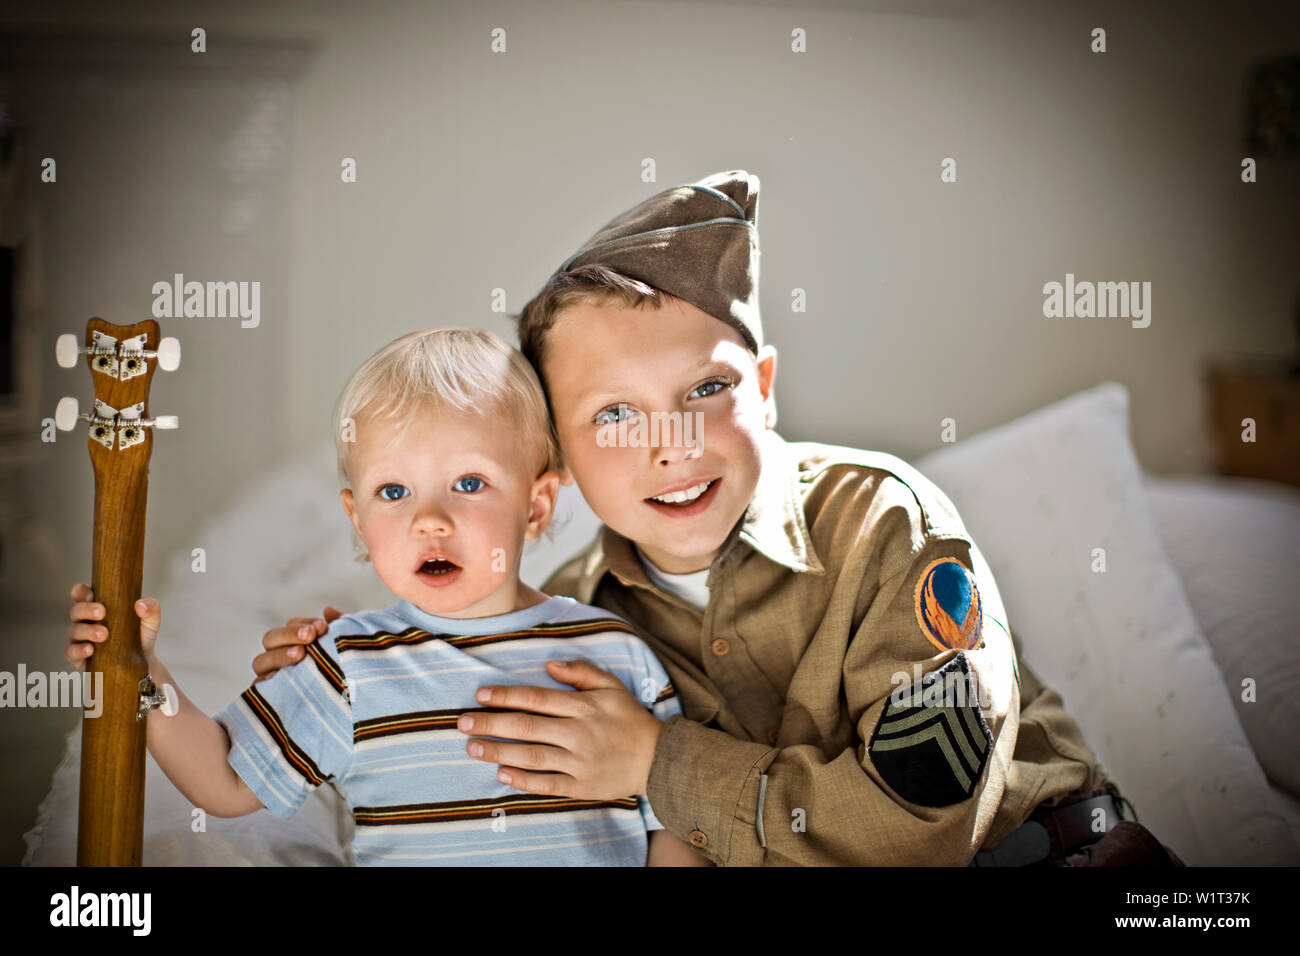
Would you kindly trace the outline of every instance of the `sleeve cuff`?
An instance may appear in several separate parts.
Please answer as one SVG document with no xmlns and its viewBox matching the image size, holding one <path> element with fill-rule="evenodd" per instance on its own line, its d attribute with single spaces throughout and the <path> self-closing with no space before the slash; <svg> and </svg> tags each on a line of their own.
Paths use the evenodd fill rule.
<svg viewBox="0 0 1300 956">
<path fill-rule="evenodd" d="M 251 729 L 247 716 L 239 712 L 240 702 L 236 702 L 213 718 L 225 730 L 230 743 L 227 762 L 269 812 L 281 820 L 290 820 L 306 800 L 310 791 L 307 787 L 295 788 L 289 785 L 281 768 L 277 767 L 265 754 L 245 746 L 246 740 L 244 733 Z"/>
<path fill-rule="evenodd" d="M 677 714 L 666 722 L 659 738 L 647 784 L 647 795 L 655 814 L 667 829 L 684 839 L 716 864 L 760 865 L 765 854 L 756 829 L 760 777 L 779 753 L 774 747 L 740 740 Z"/>
</svg>

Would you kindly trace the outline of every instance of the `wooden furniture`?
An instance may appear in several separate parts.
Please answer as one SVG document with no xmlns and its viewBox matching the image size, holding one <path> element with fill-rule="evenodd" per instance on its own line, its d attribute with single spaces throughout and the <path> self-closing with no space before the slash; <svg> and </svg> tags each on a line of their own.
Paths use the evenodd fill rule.
<svg viewBox="0 0 1300 956">
<path fill-rule="evenodd" d="M 1221 474 L 1273 480 L 1300 486 L 1300 363 L 1269 357 L 1241 355 L 1212 362 L 1206 371 L 1210 397 L 1210 424 L 1215 453 L 1215 468 Z M 1253 441 L 1245 440 L 1252 422 Z"/>
</svg>

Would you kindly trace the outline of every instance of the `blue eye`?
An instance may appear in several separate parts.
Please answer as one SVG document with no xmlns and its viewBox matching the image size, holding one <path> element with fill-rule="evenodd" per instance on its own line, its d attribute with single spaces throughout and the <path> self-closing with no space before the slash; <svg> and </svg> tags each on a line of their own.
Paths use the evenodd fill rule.
<svg viewBox="0 0 1300 956">
<path fill-rule="evenodd" d="M 454 486 L 455 490 L 471 493 L 476 492 L 486 485 L 481 478 L 470 476 L 459 478 Z M 472 483 L 472 487 L 461 487 L 466 483 Z"/>
<path fill-rule="evenodd" d="M 729 384 L 722 380 L 714 380 L 709 382 L 704 383 L 692 390 L 692 394 L 698 397 L 708 397 L 716 393 Z M 712 385 L 717 387 L 704 394 L 700 394 L 701 389 L 709 389 Z"/>
<path fill-rule="evenodd" d="M 612 406 L 602 410 L 595 416 L 594 423 L 599 425 L 608 424 L 614 424 L 621 420 L 619 417 L 610 417 L 615 416 L 622 412 L 624 416 L 630 414 L 631 409 L 624 403 L 620 403 L 616 406 Z"/>
<path fill-rule="evenodd" d="M 409 495 L 409 491 L 403 485 L 390 483 L 380 487 L 378 491 L 378 496 L 385 500 L 392 501 L 399 500 Z M 387 494 L 391 491 L 396 492 L 395 494 Z"/>
</svg>

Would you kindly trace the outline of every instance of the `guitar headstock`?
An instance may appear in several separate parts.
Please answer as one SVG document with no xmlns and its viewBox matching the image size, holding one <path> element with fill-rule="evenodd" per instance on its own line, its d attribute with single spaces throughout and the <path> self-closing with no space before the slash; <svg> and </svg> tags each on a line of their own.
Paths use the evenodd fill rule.
<svg viewBox="0 0 1300 956">
<path fill-rule="evenodd" d="M 83 345 L 79 346 L 74 335 L 65 333 L 57 342 L 56 357 L 60 366 L 72 368 L 83 354 L 91 371 L 94 396 L 91 412 L 81 415 L 76 398 L 66 397 L 59 402 L 54 419 L 61 431 L 70 431 L 79 420 L 88 422 L 88 441 L 91 457 L 97 470 L 122 467 L 145 467 L 152 453 L 152 429 L 178 427 L 175 416 L 149 417 L 148 402 L 155 366 L 171 372 L 180 364 L 180 346 L 175 338 L 160 338 L 160 325 L 152 319 L 126 326 L 115 325 L 96 317 L 87 321 Z"/>
</svg>

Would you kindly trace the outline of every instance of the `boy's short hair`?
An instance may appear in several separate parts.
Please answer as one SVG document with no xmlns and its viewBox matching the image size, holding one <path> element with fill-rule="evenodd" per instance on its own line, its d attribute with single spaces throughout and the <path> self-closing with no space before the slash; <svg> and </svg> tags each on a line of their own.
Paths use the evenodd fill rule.
<svg viewBox="0 0 1300 956">
<path fill-rule="evenodd" d="M 553 274 L 535 297 L 526 304 L 519 315 L 512 316 L 517 324 L 521 350 L 538 374 L 549 401 L 549 390 L 543 371 L 546 354 L 546 335 L 564 310 L 583 303 L 606 305 L 614 303 L 632 307 L 648 306 L 657 310 L 670 296 L 661 290 L 602 265 L 592 264 Z"/>
<path fill-rule="evenodd" d="M 333 421 L 339 476 L 350 488 L 353 444 L 347 426 L 351 422 L 353 435 L 357 420 L 375 418 L 397 420 L 407 428 L 414 412 L 426 408 L 437 414 L 506 415 L 522 437 L 522 451 L 536 469 L 534 476 L 560 468 L 560 453 L 539 379 L 525 356 L 490 331 L 458 327 L 437 327 L 409 333 L 390 342 L 367 359 L 351 377 L 338 398 Z"/>
</svg>

